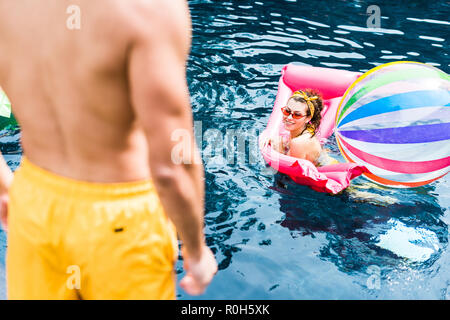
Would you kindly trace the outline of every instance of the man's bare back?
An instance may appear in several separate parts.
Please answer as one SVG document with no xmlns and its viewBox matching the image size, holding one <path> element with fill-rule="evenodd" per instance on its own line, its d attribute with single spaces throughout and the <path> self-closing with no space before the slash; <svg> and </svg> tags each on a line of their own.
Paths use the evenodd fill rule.
<svg viewBox="0 0 450 320">
<path fill-rule="evenodd" d="M 129 181 L 149 178 L 147 146 L 143 130 L 138 123 L 130 101 L 127 75 L 128 49 L 132 44 L 133 38 L 138 32 L 138 27 L 134 25 L 140 17 L 137 1 L 134 9 L 131 5 L 124 6 L 122 1 L 109 0 L 105 1 L 66 1 L 56 0 L 40 2 L 23 0 L 19 1 L 3 0 L 0 4 L 0 82 L 14 104 L 13 111 L 20 123 L 22 131 L 22 142 L 25 155 L 36 164 L 60 175 L 86 181 L 107 182 Z M 73 3 L 81 8 L 81 28 L 70 30 L 65 23 L 71 17 L 65 11 Z M 155 21 L 155 30 L 160 28 Z M 186 47 L 189 40 L 186 36 Z"/>
<path fill-rule="evenodd" d="M 176 226 L 185 246 L 185 256 L 192 258 L 190 265 L 194 274 L 187 281 L 187 288 L 193 293 L 200 293 L 209 282 L 217 269 L 210 252 L 204 245 L 203 229 L 203 167 L 192 159 L 189 164 L 176 166 L 171 159 L 171 150 L 175 143 L 171 139 L 171 133 L 178 128 L 192 133 L 192 119 L 185 76 L 185 67 L 190 45 L 190 20 L 186 2 L 181 0 L 168 1 L 162 0 L 42 0 L 0 0 L 0 84 L 12 102 L 13 112 L 21 127 L 24 155 L 33 163 L 58 175 L 82 181 L 107 183 L 135 181 L 153 178 L 165 210 Z M 67 24 L 70 14 L 66 11 L 70 5 L 79 6 L 81 14 L 80 28 L 70 29 Z M 192 134 L 192 158 L 198 157 Z"/>
</svg>

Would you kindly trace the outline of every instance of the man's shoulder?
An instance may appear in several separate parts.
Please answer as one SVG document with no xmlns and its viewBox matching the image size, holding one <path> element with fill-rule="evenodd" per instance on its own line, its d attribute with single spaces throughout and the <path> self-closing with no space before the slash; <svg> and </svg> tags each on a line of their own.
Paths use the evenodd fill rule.
<svg viewBox="0 0 450 320">
<path fill-rule="evenodd" d="M 163 28 L 158 30 L 158 33 L 164 32 L 164 30 L 171 29 L 177 26 L 181 23 L 186 23 L 190 21 L 188 13 L 188 8 L 187 1 L 183 0 L 128 0 L 123 4 L 121 4 L 127 17 L 131 19 L 128 21 L 139 30 L 144 31 L 149 31 L 148 26 Z"/>
<path fill-rule="evenodd" d="M 125 19 L 130 36 L 137 42 L 143 41 L 158 42 L 162 43 L 167 41 L 172 42 L 174 46 L 186 49 L 189 45 L 191 28 L 191 23 L 187 1 L 183 0 L 128 0 L 119 5 L 123 7 L 123 16 Z"/>
</svg>

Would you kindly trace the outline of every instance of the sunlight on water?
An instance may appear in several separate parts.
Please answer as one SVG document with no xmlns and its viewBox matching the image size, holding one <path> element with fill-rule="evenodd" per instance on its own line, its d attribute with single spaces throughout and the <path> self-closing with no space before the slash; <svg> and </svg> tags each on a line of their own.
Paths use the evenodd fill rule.
<svg viewBox="0 0 450 320">
<path fill-rule="evenodd" d="M 435 253 L 439 250 L 439 240 L 436 235 L 436 234 L 428 230 L 419 227 L 415 228 L 409 227 L 402 223 L 391 219 L 387 223 L 393 226 L 386 233 L 379 236 L 379 241 L 376 246 L 389 250 L 398 256 L 403 257 L 415 262 L 423 262 L 427 260 Z"/>
</svg>

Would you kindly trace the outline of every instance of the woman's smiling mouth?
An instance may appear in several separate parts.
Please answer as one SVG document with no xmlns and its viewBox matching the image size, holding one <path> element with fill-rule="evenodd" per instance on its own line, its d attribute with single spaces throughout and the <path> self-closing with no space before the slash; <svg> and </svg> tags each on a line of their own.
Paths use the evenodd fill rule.
<svg viewBox="0 0 450 320">
<path fill-rule="evenodd" d="M 286 120 L 282 121 L 285 123 L 283 124 L 289 125 L 293 125 L 296 123 L 294 121 Z"/>
</svg>

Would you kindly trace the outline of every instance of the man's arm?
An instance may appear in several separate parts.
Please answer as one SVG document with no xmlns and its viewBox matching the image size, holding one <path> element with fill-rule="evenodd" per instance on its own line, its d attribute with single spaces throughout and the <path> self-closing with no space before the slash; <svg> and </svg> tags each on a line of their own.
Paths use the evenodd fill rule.
<svg viewBox="0 0 450 320">
<path fill-rule="evenodd" d="M 215 261 L 210 250 L 206 247 L 203 233 L 204 195 L 203 168 L 198 150 L 195 144 L 193 129 L 193 120 L 185 74 L 185 67 L 190 44 L 190 26 L 187 6 L 184 1 L 171 1 L 165 3 L 164 8 L 159 8 L 160 16 L 155 16 L 150 7 L 148 14 L 149 25 L 145 29 L 145 20 L 141 21 L 144 28 L 138 30 L 138 36 L 130 49 L 129 62 L 129 79 L 132 104 L 138 120 L 143 127 L 147 136 L 149 151 L 149 161 L 152 177 L 165 211 L 176 227 L 184 246 L 183 252 L 187 267 L 192 269 L 193 274 L 187 274 L 188 293 L 195 294 L 201 293 L 206 285 L 210 282 L 217 269 Z M 177 159 L 172 159 L 173 150 L 179 142 L 171 140 L 175 132 L 181 132 L 187 137 L 186 148 L 189 152 L 183 155 L 183 161 L 180 165 Z M 155 25 L 161 28 L 155 29 Z"/>
</svg>

